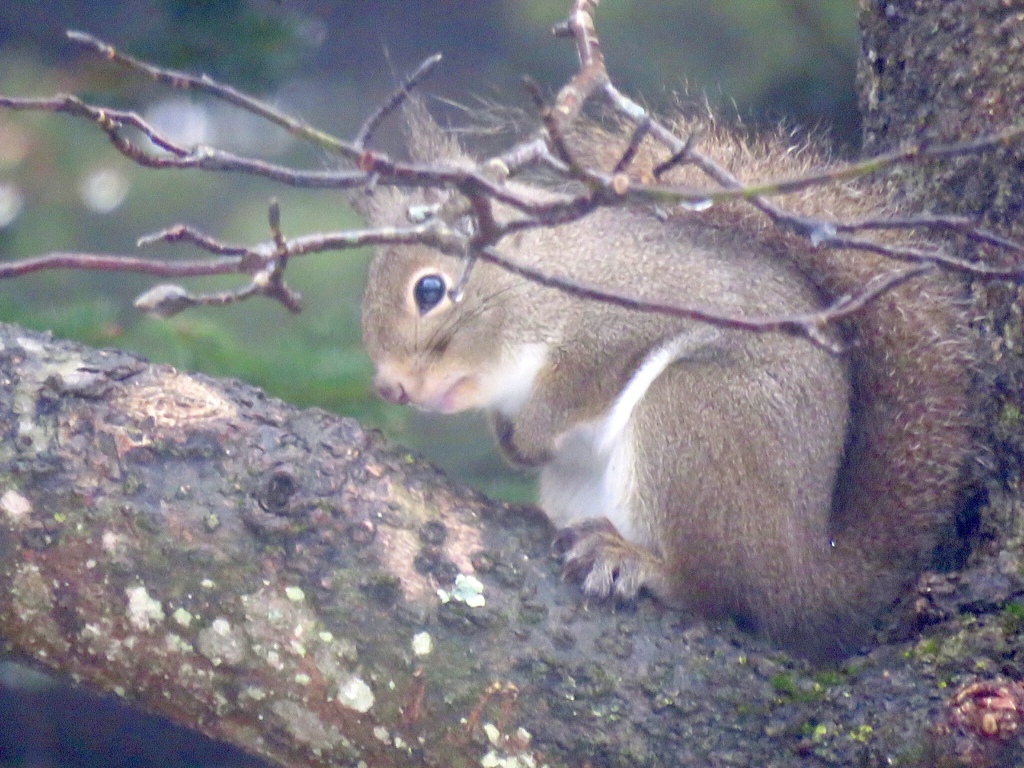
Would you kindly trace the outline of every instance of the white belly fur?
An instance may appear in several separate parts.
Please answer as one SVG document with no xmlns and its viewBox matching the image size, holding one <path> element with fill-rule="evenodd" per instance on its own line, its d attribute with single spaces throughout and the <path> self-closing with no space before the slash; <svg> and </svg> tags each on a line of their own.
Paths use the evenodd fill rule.
<svg viewBox="0 0 1024 768">
<path fill-rule="evenodd" d="M 481 399 L 483 407 L 509 417 L 514 417 L 529 398 L 537 375 L 546 363 L 549 352 L 547 345 L 537 343 L 521 345 L 506 352 L 500 364 L 491 375 L 482 377 L 480 381 Z"/>
<path fill-rule="evenodd" d="M 705 354 L 722 335 L 714 328 L 697 328 L 691 332 L 672 338 L 651 350 L 602 418 L 575 426 L 557 438 L 558 453 L 542 470 L 540 480 L 540 505 L 555 524 L 561 527 L 583 519 L 606 517 L 626 540 L 649 545 L 646 530 L 636 525 L 634 510 L 635 481 L 631 421 L 632 414 L 655 380 L 675 361 Z"/>
</svg>

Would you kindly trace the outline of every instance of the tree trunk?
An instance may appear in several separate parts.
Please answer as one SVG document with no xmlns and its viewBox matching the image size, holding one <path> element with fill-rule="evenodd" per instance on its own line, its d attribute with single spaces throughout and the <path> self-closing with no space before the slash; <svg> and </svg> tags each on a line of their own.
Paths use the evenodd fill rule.
<svg viewBox="0 0 1024 768">
<path fill-rule="evenodd" d="M 859 62 L 858 84 L 866 154 L 897 148 L 904 141 L 948 143 L 988 134 L 1020 123 L 1024 116 L 1024 4 L 1016 0 L 896 0 L 892 2 L 861 0 L 862 55 Z M 1020 143 L 949 162 L 919 163 L 903 172 L 904 191 L 912 201 L 933 211 L 982 216 L 987 223 L 1008 228 L 1020 226 L 1024 212 L 1024 144 Z"/>
<path fill-rule="evenodd" d="M 957 142 L 1021 124 L 1024 119 L 1024 3 L 1007 0 L 966 0 L 878 2 L 860 1 L 864 45 L 858 75 L 866 152 L 885 151 L 905 141 Z M 979 347 L 978 406 L 984 413 L 988 433 L 982 436 L 992 459 L 985 464 L 993 503 L 982 520 L 993 539 L 1019 538 L 1023 509 L 1018 492 L 1024 460 L 1024 369 L 1024 288 L 1014 283 L 978 283 L 972 289 L 984 343 Z M 919 209 L 964 215 L 980 220 L 998 232 L 1020 239 L 1024 231 L 1024 142 L 1018 142 L 950 162 L 919 163 L 905 170 L 900 177 L 906 197 Z M 966 257 L 991 256 L 981 246 L 951 237 L 950 246 Z M 1015 254 L 1008 258 L 1020 263 L 1024 256 Z"/>
</svg>

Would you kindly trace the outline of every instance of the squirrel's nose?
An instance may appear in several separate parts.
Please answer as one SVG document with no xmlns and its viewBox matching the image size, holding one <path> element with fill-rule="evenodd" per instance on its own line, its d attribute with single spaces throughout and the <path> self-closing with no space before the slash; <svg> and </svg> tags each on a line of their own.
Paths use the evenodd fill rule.
<svg viewBox="0 0 1024 768">
<path fill-rule="evenodd" d="M 379 396 L 386 401 L 396 404 L 403 405 L 409 403 L 409 396 L 400 382 L 391 382 L 380 380 L 375 380 L 374 385 Z"/>
</svg>

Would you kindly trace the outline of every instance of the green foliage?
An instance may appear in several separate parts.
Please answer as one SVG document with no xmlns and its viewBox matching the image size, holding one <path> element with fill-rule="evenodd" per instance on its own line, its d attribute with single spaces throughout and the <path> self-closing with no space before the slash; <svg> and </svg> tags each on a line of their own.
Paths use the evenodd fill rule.
<svg viewBox="0 0 1024 768">
<path fill-rule="evenodd" d="M 794 677 L 788 673 L 781 673 L 774 676 L 770 679 L 770 683 L 774 690 L 779 693 L 789 697 L 795 696 L 798 692 L 798 688 Z"/>
<path fill-rule="evenodd" d="M 829 682 L 821 679 L 813 679 L 802 677 L 797 677 L 791 673 L 779 673 L 770 679 L 771 686 L 782 698 L 799 702 L 811 703 L 820 701 L 826 694 L 830 686 Z"/>
</svg>

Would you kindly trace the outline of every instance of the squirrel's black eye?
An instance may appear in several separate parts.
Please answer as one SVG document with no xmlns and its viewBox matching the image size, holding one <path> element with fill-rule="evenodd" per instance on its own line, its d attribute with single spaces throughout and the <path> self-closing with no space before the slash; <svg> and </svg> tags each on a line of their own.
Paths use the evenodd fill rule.
<svg viewBox="0 0 1024 768">
<path fill-rule="evenodd" d="M 418 309 L 421 315 L 427 313 L 441 302 L 445 295 L 447 288 L 446 282 L 442 276 L 437 274 L 428 274 L 420 278 L 416 283 L 414 289 L 414 298 Z"/>
</svg>

